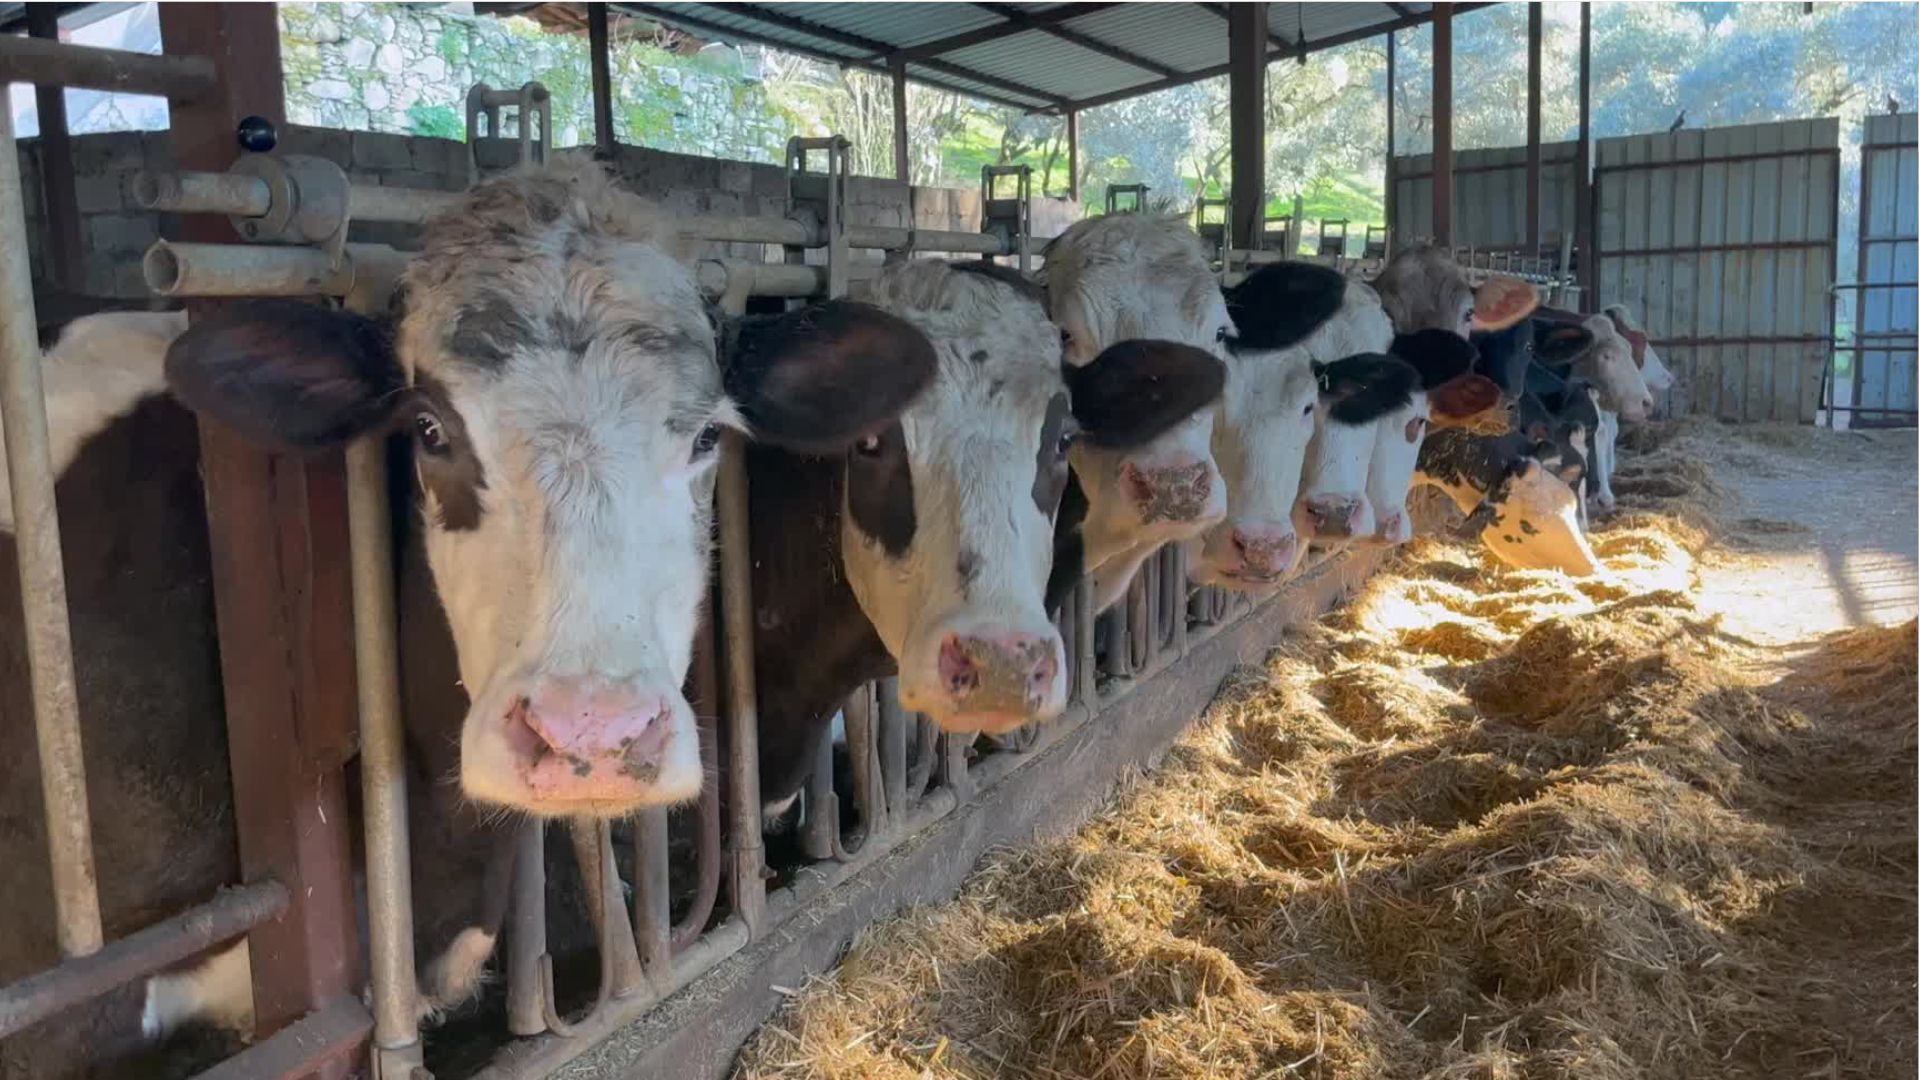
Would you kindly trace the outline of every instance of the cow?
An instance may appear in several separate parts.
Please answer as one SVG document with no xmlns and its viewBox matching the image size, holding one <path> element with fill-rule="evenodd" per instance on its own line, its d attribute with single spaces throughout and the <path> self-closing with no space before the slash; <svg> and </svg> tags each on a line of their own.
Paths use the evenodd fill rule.
<svg viewBox="0 0 1920 1080">
<path fill-rule="evenodd" d="M 1415 243 L 1394 254 L 1372 283 L 1397 333 L 1405 334 L 1427 329 L 1447 330 L 1466 338 L 1474 330 L 1500 330 L 1526 317 L 1538 302 L 1536 292 L 1524 281 L 1507 275 L 1492 275 L 1476 289 L 1468 283 L 1466 276 L 1447 250 L 1425 243 Z"/>
<path fill-rule="evenodd" d="M 1551 309 L 1541 309 L 1539 319 L 1553 328 L 1542 332 L 1584 333 L 1586 344 L 1570 360 L 1558 365 L 1536 364 L 1530 372 L 1530 386 L 1549 391 L 1568 378 L 1581 377 L 1593 385 L 1601 412 L 1599 427 L 1595 428 L 1592 476 L 1592 500 L 1603 513 L 1613 510 L 1614 497 L 1610 484 L 1620 421 L 1641 422 L 1652 416 L 1655 399 L 1643 372 L 1646 352 L 1643 335 L 1638 335 L 1642 343 L 1636 354 L 1633 338 L 1622 332 L 1614 318 L 1607 315 L 1587 316 Z"/>
<path fill-rule="evenodd" d="M 1615 304 L 1607 307 L 1604 312 L 1618 334 L 1627 341 L 1632 355 L 1654 403 L 1648 415 L 1660 415 L 1661 403 L 1666 401 L 1674 384 L 1674 377 L 1651 344 L 1647 334 L 1638 326 L 1625 305 Z M 1615 470 L 1620 415 L 1609 410 L 1602 412 L 1600 426 L 1596 429 L 1594 463 L 1590 488 L 1594 504 L 1603 512 L 1611 512 L 1617 503 L 1610 481 Z"/>
<path fill-rule="evenodd" d="M 748 454 L 763 810 L 782 813 L 800 791 L 839 706 L 863 682 L 898 672 L 901 703 L 951 731 L 997 734 L 1059 713 L 1066 700 L 1064 656 L 1046 596 L 1055 556 L 1057 514 L 1069 480 L 1069 457 L 1085 446 L 1118 457 L 1188 423 L 1196 410 L 1211 409 L 1224 377 L 1213 353 L 1173 342 L 1119 341 L 1079 366 L 1063 364 L 1060 332 L 1048 319 L 1041 290 L 1015 272 L 990 265 L 919 260 L 888 267 L 872 282 L 867 299 L 925 332 L 939 361 L 930 389 L 887 426 L 838 457 L 807 456 L 766 447 Z"/>
<path fill-rule="evenodd" d="M 1233 324 L 1199 238 L 1183 218 L 1160 214 L 1122 213 L 1086 219 L 1073 224 L 1045 246 L 1039 279 L 1045 290 L 1048 312 L 1061 333 L 1066 362 L 1076 367 L 1089 364 L 1107 348 L 1130 339 L 1156 339 L 1200 348 L 1224 362 Z M 1071 451 L 1072 478 L 1061 514 L 1068 523 L 1079 522 L 1081 556 L 1093 582 L 1096 612 L 1116 603 L 1147 558 L 1163 545 L 1198 538 L 1226 514 L 1226 491 L 1212 446 L 1217 409 L 1194 410 L 1183 422 L 1141 446 L 1118 449 L 1084 440 Z M 1070 558 L 1061 562 L 1052 591 L 1057 598 L 1076 575 Z"/>
<path fill-rule="evenodd" d="M 668 221 L 589 162 L 571 158 L 485 182 L 423 231 L 424 249 L 405 272 L 402 315 L 382 320 L 287 300 L 229 305 L 181 330 L 177 316 L 119 355 L 118 402 L 89 406 L 103 423 L 77 443 L 59 478 L 76 667 L 107 932 L 115 937 L 195 902 L 237 877 L 194 415 L 290 457 L 332 452 L 353 439 L 391 437 L 402 492 L 418 512 L 397 515 L 402 689 L 412 786 L 413 875 L 434 890 L 415 910 L 422 1012 L 433 1015 L 466 1001 L 478 987 L 501 927 L 496 880 L 520 817 L 604 818 L 691 798 L 703 782 L 691 712 L 681 693 L 707 576 L 714 456 L 723 427 L 789 448 L 832 452 L 880 432 L 933 379 L 933 354 L 918 329 L 871 306 L 836 301 L 779 317 L 715 325 Z M 56 960 L 30 780 L 3 786 L 13 927 L 0 946 L 0 982 Z M 157 1029 L 222 1011 L 216 1001 L 249 994 L 230 952 L 148 991 L 169 1015 L 147 1017 Z M 88 1029 L 87 1055 L 50 1037 L 83 1028 L 67 1015 L 6 1043 L 6 1066 L 41 1075 L 124 1047 Z M 30 730 L 24 678 L 6 679 L 4 733 L 17 741 Z M 9 670 L 22 666 L 17 617 L 0 623 Z M 66 363 L 55 349 L 47 382 L 57 390 Z M 9 761 L 35 761 L 25 741 L 7 748 Z M 75 344 L 74 356 L 115 356 L 111 351 Z M 76 324 L 62 344 L 89 336 Z"/>
<path fill-rule="evenodd" d="M 1497 399 L 1498 387 L 1473 371 L 1479 356 L 1472 345 L 1449 331 L 1427 330 L 1395 337 L 1390 354 L 1411 366 L 1419 377 L 1406 405 L 1380 416 L 1375 425 L 1374 442 L 1367 468 L 1366 497 L 1376 519 L 1375 529 L 1360 542 L 1380 546 L 1395 546 L 1412 540 L 1412 519 L 1405 505 L 1429 426 L 1457 424 L 1480 412 L 1486 401 Z"/>
<path fill-rule="evenodd" d="M 1189 574 L 1198 583 L 1241 589 L 1269 588 L 1297 571 L 1307 546 L 1298 539 L 1311 528 L 1311 509 L 1299 499 L 1309 446 L 1318 428 L 1330 423 L 1368 424 L 1382 399 L 1358 393 L 1344 380 L 1338 385 L 1349 400 L 1334 418 L 1332 384 L 1325 393 L 1315 367 L 1353 355 L 1385 351 L 1392 331 L 1371 288 L 1316 264 L 1287 261 L 1261 267 L 1225 294 L 1235 330 L 1227 341 L 1228 378 L 1211 445 L 1226 485 L 1228 515 L 1206 532 Z M 1392 379 L 1390 368 L 1373 372 Z"/>
</svg>

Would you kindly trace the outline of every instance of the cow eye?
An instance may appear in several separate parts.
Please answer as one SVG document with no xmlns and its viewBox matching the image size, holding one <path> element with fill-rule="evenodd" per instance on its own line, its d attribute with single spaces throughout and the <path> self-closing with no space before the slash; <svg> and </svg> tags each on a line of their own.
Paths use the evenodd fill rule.
<svg viewBox="0 0 1920 1080">
<path fill-rule="evenodd" d="M 1073 336 L 1071 332 L 1065 328 L 1061 328 L 1059 332 L 1061 345 L 1063 349 L 1070 348 L 1073 341 Z"/>
<path fill-rule="evenodd" d="M 1064 457 L 1069 451 L 1076 440 L 1077 433 L 1071 429 L 1061 431 L 1057 441 L 1056 454 Z"/>
<path fill-rule="evenodd" d="M 692 446 L 691 460 L 697 461 L 710 455 L 717 448 L 720 437 L 720 430 L 718 426 L 713 424 L 708 424 L 697 434 Z"/>
<path fill-rule="evenodd" d="M 1223 324 L 1216 332 L 1216 343 L 1223 343 L 1227 341 L 1229 336 L 1229 328 Z"/>
<path fill-rule="evenodd" d="M 422 449 L 427 453 L 438 456 L 448 453 L 450 449 L 450 441 L 440 419 L 433 413 L 424 411 L 415 415 L 413 423 L 416 439 Z"/>
<path fill-rule="evenodd" d="M 880 449 L 881 441 L 878 435 L 869 435 L 862 439 L 856 444 L 855 449 L 858 454 L 869 457 L 878 456 Z"/>
<path fill-rule="evenodd" d="M 1315 405 L 1312 401 L 1305 405 L 1301 414 L 1304 417 L 1312 415 Z"/>
</svg>

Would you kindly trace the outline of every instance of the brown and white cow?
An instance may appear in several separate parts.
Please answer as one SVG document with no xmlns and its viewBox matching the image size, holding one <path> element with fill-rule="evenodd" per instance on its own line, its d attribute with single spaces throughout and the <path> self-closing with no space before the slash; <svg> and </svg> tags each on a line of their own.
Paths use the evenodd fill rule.
<svg viewBox="0 0 1920 1080">
<path fill-rule="evenodd" d="M 1120 341 L 1079 366 L 1063 364 L 1061 339 L 1037 287 L 1014 272 L 987 264 L 923 260 L 888 267 L 873 283 L 866 298 L 922 331 L 933 346 L 938 372 L 930 387 L 895 421 L 841 455 L 826 458 L 757 448 L 749 457 L 762 795 L 770 812 L 782 811 L 799 791 L 841 704 L 863 682 L 898 672 L 901 701 L 951 731 L 999 733 L 1058 714 L 1067 700 L 1063 646 L 1050 618 L 1050 576 L 1078 577 L 1075 552 L 1059 550 L 1060 508 L 1072 454 L 1123 456 L 1211 408 L 1224 378 L 1212 353 L 1170 342 Z"/>
<path fill-rule="evenodd" d="M 425 230 L 425 249 L 406 272 L 405 312 L 394 324 L 291 301 L 231 305 L 179 332 L 178 317 L 157 316 L 145 345 L 119 354 L 121 401 L 91 407 L 103 423 L 78 444 L 59 481 L 81 706 L 108 934 L 119 935 L 205 897 L 236 876 L 194 422 L 177 401 L 278 451 L 306 455 L 390 432 L 420 514 L 400 516 L 401 667 L 413 785 L 414 873 L 433 893 L 416 911 L 424 1009 L 451 1008 L 477 988 L 500 927 L 482 885 L 518 815 L 606 817 L 693 796 L 701 782 L 696 736 L 681 691 L 707 575 L 714 451 L 720 427 L 737 427 L 764 441 L 815 451 L 848 446 L 884 428 L 933 376 L 933 356 L 917 329 L 870 306 L 837 302 L 716 332 L 667 222 L 591 165 L 567 161 L 488 182 Z M 36 887 L 37 805 L 30 781 L 3 785 L 13 931 L 0 940 L 0 982 L 55 961 L 48 890 Z M 211 1008 L 225 963 L 201 974 L 199 987 L 156 983 L 161 1028 Z M 32 763 L 24 678 L 5 679 L 7 760 Z M 63 1060 L 45 1034 L 77 1028 L 64 1017 L 7 1042 L 3 1061 L 35 1056 L 34 1073 Z M 23 652 L 15 618 L 0 625 L 0 657 L 17 672 Z M 109 1022 L 85 1038 L 111 1055 L 104 1031 L 125 1032 Z M 51 388 L 66 363 L 58 348 L 48 361 Z M 162 346 L 171 398 L 158 385 Z M 77 356 L 111 355 L 76 343 Z"/>
</svg>

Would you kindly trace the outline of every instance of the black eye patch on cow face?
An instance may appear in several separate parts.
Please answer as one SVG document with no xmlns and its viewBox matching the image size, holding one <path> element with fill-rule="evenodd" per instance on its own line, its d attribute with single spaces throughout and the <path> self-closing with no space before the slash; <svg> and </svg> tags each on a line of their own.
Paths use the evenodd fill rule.
<svg viewBox="0 0 1920 1080">
<path fill-rule="evenodd" d="M 1040 513 L 1049 519 L 1053 518 L 1066 483 L 1069 469 L 1067 452 L 1075 434 L 1071 415 L 1068 394 L 1056 393 L 1050 400 L 1040 430 L 1040 439 L 1036 454 L 1035 476 L 1032 487 L 1032 497 Z"/>
<path fill-rule="evenodd" d="M 1064 365 L 1063 370 L 1071 399 L 1072 413 L 1089 445 L 1115 449 L 1128 449 L 1144 445 L 1218 400 L 1225 386 L 1225 366 L 1205 350 L 1170 342 L 1141 339 L 1121 342 L 1109 347 L 1084 366 Z"/>
<path fill-rule="evenodd" d="M 197 318 L 168 348 L 164 367 L 169 388 L 187 408 L 228 425 L 253 442 L 284 452 L 309 453 L 335 448 L 356 437 L 383 429 L 392 416 L 405 379 L 393 348 L 389 324 L 347 312 L 283 298 L 222 305 Z"/>
<path fill-rule="evenodd" d="M 1319 383 L 1319 398 L 1328 404 L 1330 418 L 1342 424 L 1361 425 L 1409 405 L 1418 382 L 1418 375 L 1411 365 L 1394 357 L 1381 354 L 1359 354 L 1328 364 L 1314 363 L 1313 368 Z"/>
<path fill-rule="evenodd" d="M 1594 341 L 1593 333 L 1585 327 L 1577 324 L 1555 323 L 1535 323 L 1536 355 L 1541 362 L 1550 365 L 1560 365 L 1570 362 L 1591 347 Z"/>
<path fill-rule="evenodd" d="M 1236 349 L 1269 350 L 1289 347 L 1307 338 L 1338 312 L 1345 297 L 1346 280 L 1337 270 L 1311 263 L 1282 262 L 1263 266 L 1224 294 L 1237 333 L 1232 341 Z"/>
<path fill-rule="evenodd" d="M 485 475 L 459 411 L 453 406 L 443 385 L 429 376 L 421 376 L 414 388 L 405 395 L 395 420 L 409 431 L 414 443 L 414 458 L 423 488 L 431 494 L 438 511 L 437 525 L 449 531 L 468 531 L 478 528 L 482 515 L 481 493 L 486 487 Z"/>
<path fill-rule="evenodd" d="M 779 316 L 751 316 L 732 323 L 722 354 L 724 387 L 759 440 L 800 452 L 835 455 L 894 421 L 932 380 L 938 365 L 933 348 L 922 332 L 908 322 L 871 305 L 835 299 Z"/>
<path fill-rule="evenodd" d="M 846 507 L 857 530 L 879 544 L 888 556 L 896 559 L 905 556 L 917 532 L 910 464 L 902 425 L 896 420 L 874 434 L 859 440 L 847 455 Z"/>
<path fill-rule="evenodd" d="M 1412 366 L 1418 374 L 1421 388 L 1430 391 L 1471 371 L 1479 355 L 1474 344 L 1449 331 L 1437 329 L 1424 329 L 1411 334 L 1396 335 L 1391 347 L 1391 354 Z"/>
</svg>

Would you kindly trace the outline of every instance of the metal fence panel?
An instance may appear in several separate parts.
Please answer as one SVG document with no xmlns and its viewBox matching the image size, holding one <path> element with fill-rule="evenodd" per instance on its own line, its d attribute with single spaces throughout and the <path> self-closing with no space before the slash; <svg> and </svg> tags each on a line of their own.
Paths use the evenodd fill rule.
<svg viewBox="0 0 1920 1080">
<path fill-rule="evenodd" d="M 1858 286 L 1853 302 L 1855 312 L 1851 423 L 1860 426 L 1897 426 L 1913 424 L 1916 414 L 1916 298 L 1916 197 L 1917 115 L 1909 113 L 1869 116 L 1866 121 L 1862 149 Z"/>
</svg>

